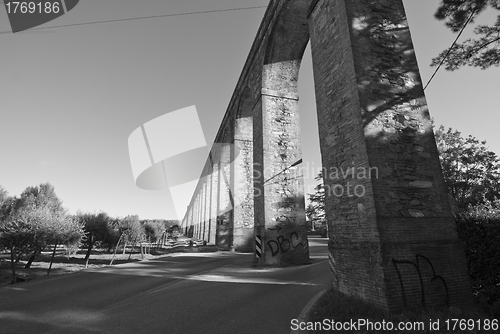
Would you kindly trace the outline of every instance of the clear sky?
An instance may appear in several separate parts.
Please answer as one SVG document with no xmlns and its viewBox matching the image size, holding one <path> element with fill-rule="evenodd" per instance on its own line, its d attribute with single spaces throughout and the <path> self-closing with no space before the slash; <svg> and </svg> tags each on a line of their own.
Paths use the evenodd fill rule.
<svg viewBox="0 0 500 334">
<path fill-rule="evenodd" d="M 144 123 L 170 112 L 190 106 L 196 106 L 207 143 L 212 143 L 225 112 L 265 10 L 261 8 L 248 10 L 115 22 L 0 34 L 0 154 L 0 184 L 12 195 L 18 195 L 28 186 L 50 182 L 69 211 L 104 211 L 113 216 L 139 215 L 141 219 L 154 218 L 181 219 L 185 212 L 175 213 L 169 191 L 146 191 L 135 186 L 129 159 L 127 141 L 130 134 Z M 426 91 L 430 112 L 435 122 L 487 141 L 491 150 L 500 153 L 500 139 L 497 134 L 500 68 L 485 69 L 463 68 L 452 73 L 441 69 Z M 184 0 L 180 1 L 148 0 L 82 0 L 72 11 L 41 27 L 137 17 L 268 5 L 268 0 Z M 439 2 L 435 0 L 404 0 L 423 81 L 427 82 L 435 69 L 429 66 L 432 58 L 451 45 L 455 35 L 432 16 Z M 299 81 L 304 161 L 311 166 L 320 166 L 311 59 L 309 48 L 304 59 Z M 494 24 L 497 13 L 488 11 L 467 28 L 461 40 L 471 36 L 473 28 L 478 23 Z M 0 32 L 10 31 L 6 11 L 0 7 Z M 311 180 L 306 180 L 306 192 L 312 192 Z"/>
</svg>

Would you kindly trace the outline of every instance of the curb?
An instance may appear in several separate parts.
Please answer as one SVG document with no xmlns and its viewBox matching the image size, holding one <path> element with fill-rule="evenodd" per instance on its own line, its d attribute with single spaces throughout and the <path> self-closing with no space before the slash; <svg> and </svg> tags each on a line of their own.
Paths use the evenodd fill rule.
<svg viewBox="0 0 500 334">
<path fill-rule="evenodd" d="M 325 289 L 316 294 L 306 305 L 301 312 L 298 318 L 299 323 L 300 322 L 304 322 L 307 320 L 307 316 L 309 312 L 318 299 L 325 293 L 326 293 L 326 289 Z M 307 334 L 307 331 L 299 330 L 291 330 L 290 334 Z"/>
</svg>

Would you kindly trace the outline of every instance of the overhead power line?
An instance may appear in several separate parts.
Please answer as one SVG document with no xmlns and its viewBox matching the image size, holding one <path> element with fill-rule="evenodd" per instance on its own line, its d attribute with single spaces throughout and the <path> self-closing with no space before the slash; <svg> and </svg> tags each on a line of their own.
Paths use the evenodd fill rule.
<svg viewBox="0 0 500 334">
<path fill-rule="evenodd" d="M 34 28 L 26 30 L 27 31 L 48 29 L 77 26 L 89 25 L 107 23 L 128 21 L 150 19 L 172 17 L 179 16 L 183 16 L 203 14 L 234 11 L 249 10 L 254 9 L 267 8 L 267 6 L 257 6 L 253 7 L 248 7 L 238 8 L 224 9 L 203 11 L 168 14 L 160 15 L 127 18 L 98 21 L 78 23 L 62 25 L 46 27 L 42 27 Z M 11 33 L 11 31 L 4 31 L 0 33 L 0 34 Z"/>
<path fill-rule="evenodd" d="M 459 33 L 454 41 L 443 58 L 431 77 L 423 89 L 425 90 L 430 83 L 433 79 L 448 56 L 460 37 L 465 28 L 471 20 L 476 10 L 474 9 L 465 23 L 462 27 Z"/>
<path fill-rule="evenodd" d="M 278 173 L 268 179 L 264 181 L 263 185 L 270 181 L 271 180 L 285 172 L 293 167 L 294 167 L 302 163 L 302 159 L 299 159 L 291 165 L 287 167 Z"/>
</svg>

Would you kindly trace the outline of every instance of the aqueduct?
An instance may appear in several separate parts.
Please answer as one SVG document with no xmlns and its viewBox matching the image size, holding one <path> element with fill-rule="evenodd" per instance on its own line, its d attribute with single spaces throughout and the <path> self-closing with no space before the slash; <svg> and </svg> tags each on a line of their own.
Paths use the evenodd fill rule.
<svg viewBox="0 0 500 334">
<path fill-rule="evenodd" d="M 329 257 L 333 285 L 341 292 L 354 295 L 382 308 L 394 310 L 406 307 L 436 305 L 459 305 L 467 302 L 471 295 L 463 249 L 457 235 L 438 158 L 438 154 L 404 9 L 402 0 L 271 0 L 257 34 L 216 138 L 216 143 L 209 156 L 182 224 L 186 232 L 226 250 L 255 252 L 256 238 L 262 249 L 261 261 L 268 266 L 309 263 L 303 184 L 300 170 L 301 152 L 297 85 L 300 64 L 307 42 L 311 43 L 321 153 L 325 188 L 334 190 L 356 187 L 363 190 L 363 196 L 340 196 L 334 191 L 326 191 L 326 216 L 329 229 Z"/>
</svg>

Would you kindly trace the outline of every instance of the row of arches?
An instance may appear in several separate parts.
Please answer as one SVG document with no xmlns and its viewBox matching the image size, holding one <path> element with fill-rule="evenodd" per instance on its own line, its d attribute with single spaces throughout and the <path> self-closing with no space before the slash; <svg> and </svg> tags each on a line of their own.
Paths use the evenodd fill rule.
<svg viewBox="0 0 500 334">
<path fill-rule="evenodd" d="M 362 196 L 348 196 L 346 192 L 327 193 L 325 201 L 333 284 L 339 291 L 357 296 L 386 309 L 400 308 L 410 304 L 421 305 L 422 300 L 450 304 L 468 301 L 470 288 L 462 249 L 457 237 L 440 168 L 437 150 L 402 1 L 348 0 L 271 0 L 235 91 L 204 172 L 210 178 L 202 178 L 183 222 L 185 228 L 193 224 L 196 238 L 205 238 L 224 249 L 254 252 L 256 236 L 262 240 L 262 258 L 267 265 L 309 264 L 304 194 L 298 95 L 298 76 L 305 48 L 310 41 L 312 55 L 320 147 L 326 189 L 354 187 L 363 189 Z M 416 256 L 428 260 L 417 270 L 401 270 L 393 265 L 412 262 Z M 285 240 L 294 247 L 274 247 Z M 434 286 L 436 275 L 445 285 Z"/>
</svg>

